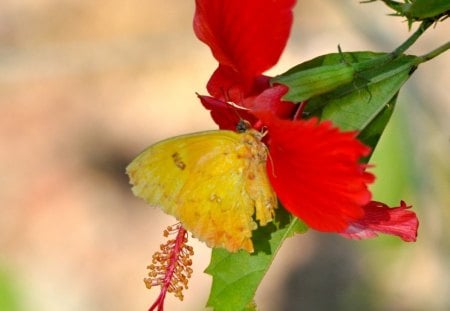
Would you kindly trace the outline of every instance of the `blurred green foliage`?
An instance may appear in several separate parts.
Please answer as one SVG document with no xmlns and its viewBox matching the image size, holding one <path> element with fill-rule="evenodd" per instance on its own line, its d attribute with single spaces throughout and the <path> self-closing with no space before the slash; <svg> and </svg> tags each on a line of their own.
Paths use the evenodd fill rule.
<svg viewBox="0 0 450 311">
<path fill-rule="evenodd" d="M 0 310 L 9 311 L 18 311 L 22 310 L 19 301 L 20 301 L 17 287 L 12 275 L 0 266 Z"/>
</svg>

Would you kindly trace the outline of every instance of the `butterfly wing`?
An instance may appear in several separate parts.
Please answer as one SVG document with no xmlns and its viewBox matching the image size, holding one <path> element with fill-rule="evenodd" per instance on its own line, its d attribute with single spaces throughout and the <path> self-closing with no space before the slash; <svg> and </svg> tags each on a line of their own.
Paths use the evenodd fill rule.
<svg viewBox="0 0 450 311">
<path fill-rule="evenodd" d="M 276 200 L 267 178 L 265 163 L 258 155 L 265 150 L 261 142 L 250 134 L 242 134 L 229 131 L 208 131 L 168 139 L 151 146 L 139 155 L 127 168 L 127 172 L 134 187 L 132 189 L 135 195 L 144 199 L 151 205 L 161 207 L 165 212 L 174 216 L 195 236 L 211 247 L 223 247 L 230 251 L 242 249 L 253 252 L 253 245 L 251 241 L 252 230 L 257 227 L 252 217 L 256 210 L 261 224 L 265 224 L 271 218 Z"/>
</svg>

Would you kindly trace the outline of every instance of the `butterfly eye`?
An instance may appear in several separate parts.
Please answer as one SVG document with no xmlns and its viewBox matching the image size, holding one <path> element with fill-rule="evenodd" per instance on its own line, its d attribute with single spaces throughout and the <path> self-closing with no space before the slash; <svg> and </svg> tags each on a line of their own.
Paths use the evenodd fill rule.
<svg viewBox="0 0 450 311">
<path fill-rule="evenodd" d="M 251 124 L 247 121 L 242 119 L 241 118 L 236 126 L 236 131 L 239 133 L 243 133 L 245 132 L 251 128 Z"/>
</svg>

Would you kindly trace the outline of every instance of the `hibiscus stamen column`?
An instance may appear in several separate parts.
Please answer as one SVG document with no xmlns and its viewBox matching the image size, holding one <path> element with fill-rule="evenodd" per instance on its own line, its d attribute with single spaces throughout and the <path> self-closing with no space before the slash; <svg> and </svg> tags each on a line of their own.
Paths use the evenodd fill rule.
<svg viewBox="0 0 450 311">
<path fill-rule="evenodd" d="M 164 307 L 164 300 L 167 292 L 172 293 L 182 301 L 184 297 L 182 291 L 188 288 L 188 281 L 193 271 L 191 267 L 192 263 L 190 258 L 194 253 L 192 247 L 186 244 L 188 240 L 188 235 L 186 230 L 179 224 L 167 227 L 164 231 L 164 237 L 171 235 L 176 234 L 175 239 L 170 239 L 164 244 L 160 244 L 160 251 L 155 252 L 152 258 L 152 263 L 147 268 L 150 270 L 148 274 L 149 277 L 144 279 L 145 284 L 148 289 L 158 285 L 161 289 L 159 296 L 148 311 L 154 310 L 163 311 Z"/>
</svg>

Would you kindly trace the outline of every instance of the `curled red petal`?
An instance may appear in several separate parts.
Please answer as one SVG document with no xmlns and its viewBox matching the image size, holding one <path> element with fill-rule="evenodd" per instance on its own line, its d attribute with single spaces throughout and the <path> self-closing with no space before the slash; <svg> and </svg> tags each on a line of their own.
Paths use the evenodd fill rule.
<svg viewBox="0 0 450 311">
<path fill-rule="evenodd" d="M 402 200 L 400 206 L 392 208 L 382 202 L 372 201 L 364 207 L 364 214 L 362 218 L 350 224 L 350 225 L 341 235 L 347 238 L 354 239 L 361 239 L 375 237 L 380 233 L 383 233 L 397 236 L 407 242 L 414 242 L 417 238 L 417 231 L 419 222 L 415 213 L 409 210 L 412 206 L 407 206 L 405 202 Z"/>
<path fill-rule="evenodd" d="M 253 79 L 245 79 L 241 74 L 230 67 L 226 66 L 220 64 L 218 68 L 214 72 L 209 80 L 207 84 L 207 89 L 210 94 L 216 98 L 221 99 L 225 101 L 230 101 L 240 103 L 248 94 L 252 93 L 253 85 Z M 269 83 L 267 83 L 268 88 Z"/>
<path fill-rule="evenodd" d="M 226 66 L 220 65 L 213 74 L 207 84 L 208 93 L 214 97 L 226 101 L 230 101 L 241 104 L 246 97 L 260 94 L 261 92 L 270 87 L 270 77 L 262 75 L 258 76 L 253 79 L 245 79 L 237 72 Z"/>
<path fill-rule="evenodd" d="M 213 79 L 223 80 L 230 77 L 230 72 L 235 72 L 236 76 L 231 75 L 233 82 L 237 82 L 243 85 L 244 89 L 251 86 L 253 79 L 276 64 L 286 44 L 290 31 L 293 19 L 292 9 L 296 0 L 229 0 L 225 1 L 219 0 L 196 0 L 196 9 L 193 23 L 195 33 L 199 39 L 209 46 L 214 56 L 221 65 L 214 75 Z M 211 82 L 210 86 L 216 86 L 216 82 Z"/>
<path fill-rule="evenodd" d="M 359 163 L 360 158 L 369 155 L 370 149 L 357 140 L 355 132 L 342 132 L 332 126 L 331 122 L 324 122 L 319 124 L 317 119 L 312 119 L 305 121 L 297 121 L 281 120 L 268 113 L 256 113 L 268 130 L 268 136 L 267 144 L 269 149 L 268 172 L 271 183 L 279 199 L 285 208 L 304 221 L 312 228 L 320 231 L 335 232 L 343 232 L 350 224 L 361 218 L 364 214 L 363 206 L 369 202 L 372 196 L 366 185 L 374 180 L 374 175 L 365 172 L 366 166 Z"/>
<path fill-rule="evenodd" d="M 252 126 L 260 128 L 257 117 L 253 114 L 255 111 L 271 113 L 281 118 L 289 119 L 298 107 L 294 104 L 290 102 L 282 101 L 281 97 L 287 92 L 288 88 L 283 85 L 278 85 L 267 89 L 257 96 L 246 97 L 242 102 L 242 106 L 223 101 L 223 100 L 208 96 L 198 95 L 201 102 L 205 108 L 211 111 L 211 116 L 215 123 L 219 125 L 220 129 L 235 130 L 238 123 L 241 119 L 248 121 Z"/>
<path fill-rule="evenodd" d="M 256 117 L 246 108 L 239 108 L 239 106 L 231 104 L 215 98 L 207 96 L 198 95 L 201 102 L 206 109 L 210 110 L 211 116 L 220 129 L 236 131 L 236 127 L 241 119 L 248 121 L 252 125 L 256 123 L 257 121 Z"/>
</svg>

